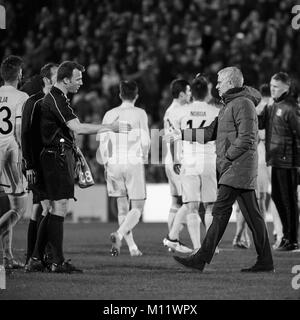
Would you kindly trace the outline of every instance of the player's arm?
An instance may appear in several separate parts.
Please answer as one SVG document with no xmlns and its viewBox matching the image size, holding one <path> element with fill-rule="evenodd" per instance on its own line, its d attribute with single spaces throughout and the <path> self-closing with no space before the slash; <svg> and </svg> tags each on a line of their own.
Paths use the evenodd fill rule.
<svg viewBox="0 0 300 320">
<path fill-rule="evenodd" d="M 180 140 L 175 141 L 171 140 L 170 143 L 170 151 L 173 163 L 173 169 L 176 174 L 180 174 L 181 167 L 181 163 L 182 145 Z M 175 116 L 177 117 L 170 117 L 166 120 L 168 124 L 167 129 L 168 127 L 168 131 L 176 131 L 180 132 L 180 127 L 181 119 L 180 115 Z"/>
<path fill-rule="evenodd" d="M 130 124 L 120 123 L 117 119 L 111 123 L 109 124 L 95 124 L 81 123 L 78 118 L 76 118 L 67 122 L 66 124 L 70 130 L 71 130 L 77 134 L 91 134 L 102 133 L 110 131 L 117 132 L 115 133 L 122 132 L 127 132 L 131 130 L 131 128 Z"/>
<path fill-rule="evenodd" d="M 15 130 L 14 134 L 16 139 L 16 141 L 20 149 L 21 149 L 21 144 L 22 142 L 21 135 L 22 127 L 21 129 L 22 121 L 21 123 L 22 117 L 22 113 L 23 107 L 25 103 L 29 97 L 27 94 L 23 93 L 22 97 L 16 106 L 15 123 Z"/>
<path fill-rule="evenodd" d="M 25 102 L 25 103 L 23 107 L 22 115 L 21 128 L 21 137 L 22 153 L 23 159 L 25 162 L 25 168 L 28 169 L 33 169 L 34 167 L 34 160 L 32 147 L 33 145 L 31 139 L 31 118 L 33 110 L 34 104 L 30 99 Z"/>
<path fill-rule="evenodd" d="M 148 157 L 148 155 L 150 147 L 150 137 L 148 125 L 148 119 L 147 115 L 145 111 L 143 111 L 140 120 L 141 139 L 141 144 L 142 148 L 143 158 L 146 160 Z"/>
<path fill-rule="evenodd" d="M 201 128 L 191 129 L 187 129 L 181 130 L 181 136 L 182 140 L 194 142 L 197 142 L 203 144 L 207 143 L 207 142 L 216 140 L 217 135 L 218 121 L 218 117 L 216 117 L 212 123 L 209 126 Z"/>
<path fill-rule="evenodd" d="M 21 116 L 17 116 L 19 117 L 16 117 L 15 122 L 15 135 L 16 141 L 20 149 L 21 149 L 21 142 L 22 144 L 21 139 Z"/>
</svg>

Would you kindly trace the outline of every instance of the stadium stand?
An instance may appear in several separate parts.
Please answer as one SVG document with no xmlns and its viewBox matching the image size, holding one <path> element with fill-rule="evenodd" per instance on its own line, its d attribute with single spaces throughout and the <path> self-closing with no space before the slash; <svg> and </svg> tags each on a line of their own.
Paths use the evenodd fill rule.
<svg viewBox="0 0 300 320">
<path fill-rule="evenodd" d="M 25 80 L 37 73 L 41 66 L 50 61 L 76 60 L 86 66 L 83 90 L 73 97 L 73 103 L 82 121 L 89 122 L 99 122 L 108 108 L 114 107 L 119 103 L 118 94 L 118 84 L 120 79 L 136 80 L 141 90 L 138 104 L 148 112 L 150 128 L 162 128 L 163 115 L 171 99 L 168 95 L 168 87 L 171 80 L 177 77 L 192 79 L 198 71 L 214 76 L 216 71 L 226 65 L 238 65 L 242 70 L 247 84 L 258 87 L 261 83 L 268 82 L 271 75 L 280 70 L 289 72 L 293 78 L 300 73 L 300 64 L 296 63 L 300 53 L 300 33 L 291 27 L 291 8 L 298 1 L 292 0 L 279 1 L 275 0 L 211 0 L 158 0 L 104 0 L 100 3 L 95 0 L 70 1 L 72 0 L 36 1 L 25 2 L 21 0 L 0 2 L 5 4 L 7 15 L 7 36 L 1 41 L 0 59 L 12 53 L 21 55 L 26 62 Z M 83 138 L 80 144 L 88 158 L 97 183 L 104 183 L 103 171 L 95 158 L 95 152 L 98 145 L 94 136 Z M 156 165 L 147 168 L 147 182 L 166 181 L 162 166 Z"/>
</svg>

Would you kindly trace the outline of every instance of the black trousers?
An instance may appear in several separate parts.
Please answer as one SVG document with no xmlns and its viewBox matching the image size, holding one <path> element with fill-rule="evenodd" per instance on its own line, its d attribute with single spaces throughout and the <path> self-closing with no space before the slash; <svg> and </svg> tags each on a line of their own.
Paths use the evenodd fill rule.
<svg viewBox="0 0 300 320">
<path fill-rule="evenodd" d="M 275 204 L 279 214 L 282 223 L 283 229 L 283 237 L 293 243 L 298 243 L 299 212 L 298 208 L 297 189 L 297 169 L 288 169 L 278 168 L 272 167 L 271 182 L 272 180 L 272 198 Z"/>
<path fill-rule="evenodd" d="M 237 200 L 243 215 L 252 233 L 255 246 L 258 255 L 257 259 L 257 263 L 267 265 L 273 265 L 273 261 L 266 226 L 263 218 L 260 212 L 256 196 L 255 190 L 238 189 L 225 185 L 220 185 L 219 187 L 217 199 L 213 207 L 212 216 L 213 214 L 213 220 L 211 225 L 200 248 L 195 255 L 196 260 L 204 261 L 209 264 L 214 254 L 216 247 L 220 241 L 224 233 L 232 212 L 232 206 L 236 199 Z"/>
</svg>

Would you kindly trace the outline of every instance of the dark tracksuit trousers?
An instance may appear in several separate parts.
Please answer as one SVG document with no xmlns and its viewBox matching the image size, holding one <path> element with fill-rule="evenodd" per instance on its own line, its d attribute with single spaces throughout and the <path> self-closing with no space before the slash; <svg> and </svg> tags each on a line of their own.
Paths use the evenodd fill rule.
<svg viewBox="0 0 300 320">
<path fill-rule="evenodd" d="M 297 169 L 295 168 L 288 169 L 272 167 L 272 173 L 271 177 L 272 185 L 272 198 L 275 204 L 281 220 L 283 228 L 283 237 L 288 240 L 292 243 L 298 243 L 298 238 L 299 216 L 297 193 Z"/>
<path fill-rule="evenodd" d="M 195 255 L 196 261 L 204 261 L 209 264 L 214 254 L 216 248 L 224 233 L 232 212 L 232 206 L 236 200 L 237 200 L 243 215 L 252 233 L 255 246 L 258 255 L 257 260 L 258 264 L 273 266 L 273 262 L 268 235 L 265 223 L 260 211 L 256 196 L 255 190 L 238 189 L 225 185 L 220 185 L 216 202 L 214 204 L 212 213 L 213 217 L 212 223 L 206 235 L 201 247 Z"/>
</svg>

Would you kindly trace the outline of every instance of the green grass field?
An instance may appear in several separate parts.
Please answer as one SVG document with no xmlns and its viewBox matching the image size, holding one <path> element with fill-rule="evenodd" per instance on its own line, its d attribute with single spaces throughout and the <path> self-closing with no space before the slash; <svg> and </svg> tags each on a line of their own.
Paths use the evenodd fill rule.
<svg viewBox="0 0 300 320">
<path fill-rule="evenodd" d="M 231 242 L 233 237 L 235 225 L 229 224 L 220 246 L 221 251 L 203 273 L 183 268 L 174 261 L 171 254 L 162 246 L 162 240 L 167 231 L 167 226 L 163 224 L 152 224 L 140 223 L 135 230 L 135 238 L 144 254 L 142 257 L 130 257 L 125 244 L 119 257 L 112 257 L 108 254 L 110 249 L 109 234 L 116 229 L 117 224 L 91 223 L 84 223 L 74 224 L 66 223 L 64 239 L 65 257 L 70 258 L 75 265 L 84 269 L 84 273 L 68 275 L 64 274 L 38 273 L 27 274 L 22 271 L 17 271 L 7 277 L 6 290 L 0 290 L 0 300 L 9 299 L 40 299 L 53 300 L 57 299 L 136 300 L 165 300 L 240 299 L 300 299 L 300 290 L 293 290 L 291 284 L 293 276 L 291 270 L 294 265 L 300 265 L 300 253 L 275 253 L 274 257 L 276 268 L 276 274 L 240 274 L 240 268 L 254 264 L 256 255 L 252 245 L 250 250 L 232 249 Z M 23 222 L 16 226 L 14 236 L 14 248 L 16 257 L 23 259 L 25 254 L 27 222 Z M 184 229 L 181 239 L 190 244 L 189 237 Z"/>
</svg>

